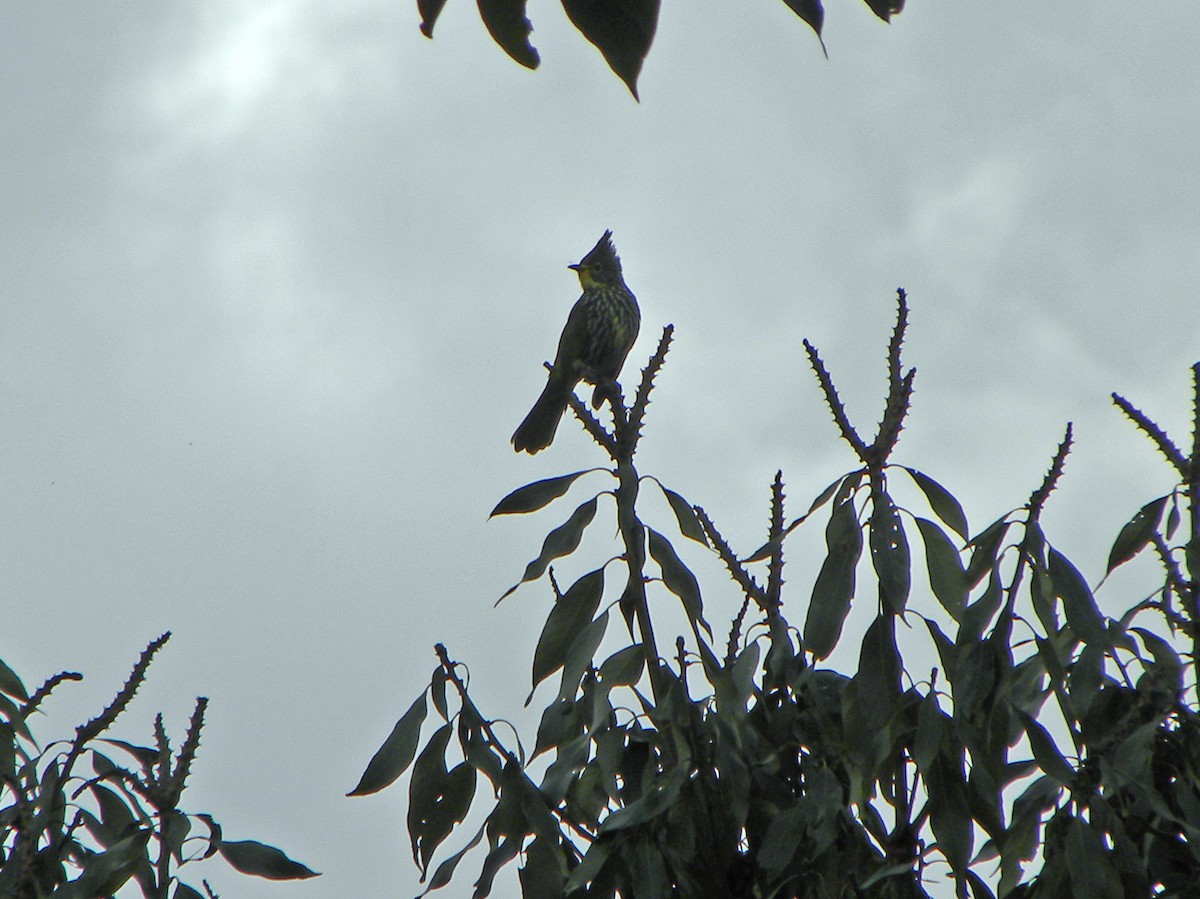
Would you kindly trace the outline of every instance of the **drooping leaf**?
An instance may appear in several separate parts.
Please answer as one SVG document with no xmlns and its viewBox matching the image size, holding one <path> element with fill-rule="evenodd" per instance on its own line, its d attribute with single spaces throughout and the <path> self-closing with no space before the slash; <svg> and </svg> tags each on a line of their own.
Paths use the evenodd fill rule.
<svg viewBox="0 0 1200 899">
<path fill-rule="evenodd" d="M 804 628 L 804 646 L 819 658 L 824 658 L 832 651 L 838 640 L 855 591 L 855 570 L 861 554 L 863 542 L 852 498 L 848 498 L 835 507 L 826 530 L 827 555 L 816 578 Z"/>
<path fill-rule="evenodd" d="M 461 849 L 440 863 L 434 873 L 427 887 L 419 896 L 423 896 L 434 890 L 441 888 L 449 883 L 457 866 L 464 856 L 479 843 L 485 831 L 486 823 L 480 828 L 473 838 Z"/>
<path fill-rule="evenodd" d="M 428 38 L 432 38 L 433 28 L 447 0 L 417 0 L 418 10 L 421 17 L 420 31 Z"/>
<path fill-rule="evenodd" d="M 452 725 L 447 723 L 436 731 L 416 758 L 409 784 L 409 803 L 407 815 L 407 822 L 413 858 L 424 874 L 427 869 L 434 847 L 429 845 L 428 838 L 431 834 L 430 823 L 437 817 L 437 806 L 446 788 L 449 773 L 445 761 L 446 748 L 452 733 Z"/>
<path fill-rule="evenodd" d="M 1143 506 L 1124 526 L 1114 542 L 1109 555 L 1106 572 L 1110 573 L 1116 568 L 1133 558 L 1150 543 L 1161 519 L 1163 510 L 1170 496 L 1163 496 Z"/>
<path fill-rule="evenodd" d="M 405 771 L 414 758 L 421 728 L 427 713 L 426 696 L 423 691 L 406 712 L 397 722 L 389 736 L 368 764 L 358 784 L 347 796 L 368 795 L 389 786 Z"/>
<path fill-rule="evenodd" d="M 605 633 L 609 617 L 607 609 L 576 635 L 568 650 L 563 666 L 563 675 L 559 695 L 559 699 L 573 699 L 584 672 L 591 664 Z"/>
<path fill-rule="evenodd" d="M 29 697 L 20 678 L 4 661 L 0 659 L 0 691 L 23 701 L 28 701 Z"/>
<path fill-rule="evenodd" d="M 927 475 L 915 469 L 905 467 L 904 469 L 912 478 L 915 483 L 925 496 L 933 512 L 939 519 L 953 530 L 964 540 L 968 539 L 968 522 L 960 503 L 945 487 Z"/>
<path fill-rule="evenodd" d="M 568 16 L 577 29 L 594 45 L 599 49 L 613 72 L 622 79 L 636 99 L 638 95 L 637 80 L 655 34 L 659 11 L 659 0 L 562 0 Z"/>
<path fill-rule="evenodd" d="M 602 685 L 606 688 L 622 685 L 633 685 L 640 679 L 645 666 L 645 654 L 641 643 L 636 643 L 619 650 L 607 659 L 601 666 L 599 670 L 599 677 Z"/>
<path fill-rule="evenodd" d="M 476 0 L 482 18 L 489 32 L 498 45 L 514 60 L 527 68 L 534 69 L 539 65 L 539 55 L 528 39 L 533 27 L 526 16 L 526 0 Z"/>
<path fill-rule="evenodd" d="M 885 608 L 893 614 L 901 614 L 905 609 L 911 584 L 911 555 L 907 539 L 898 510 L 886 494 L 875 496 L 869 530 L 869 544 L 872 563 L 877 576 Z"/>
<path fill-rule="evenodd" d="M 1070 787 L 1075 775 L 1074 769 L 1057 748 L 1055 742 L 1046 729 L 1032 716 L 1020 709 L 1015 710 L 1020 718 L 1035 758 L 1042 771 L 1062 787 Z"/>
<path fill-rule="evenodd" d="M 691 504 L 679 494 L 659 484 L 675 515 L 681 533 L 686 537 L 708 546 L 707 538 Z"/>
<path fill-rule="evenodd" d="M 650 528 L 648 541 L 650 554 L 661 569 L 664 585 L 680 599 L 690 620 L 703 627 L 711 638 L 712 633 L 710 627 L 703 617 L 702 599 L 698 582 L 695 576 L 679 558 L 674 548 L 664 535 Z"/>
<path fill-rule="evenodd" d="M 901 662 L 895 636 L 895 616 L 888 614 L 879 614 L 868 628 L 861 643 L 858 673 L 854 676 L 858 686 L 858 708 L 872 732 L 884 728 L 891 717 L 901 690 L 900 680 Z"/>
<path fill-rule="evenodd" d="M 604 587 L 604 568 L 582 575 L 556 602 L 545 622 L 534 653 L 532 675 L 532 684 L 535 688 L 545 678 L 562 667 L 568 651 L 578 634 L 591 623 L 601 600 Z"/>
<path fill-rule="evenodd" d="M 1068 623 L 1077 636 L 1085 642 L 1107 644 L 1108 638 L 1103 616 L 1098 607 L 1090 589 L 1079 570 L 1057 549 L 1050 547 L 1048 559 L 1048 571 L 1056 592 L 1062 598 Z"/>
<path fill-rule="evenodd" d="M 905 4 L 905 0 L 866 0 L 867 4 L 878 17 L 886 22 L 890 21 L 891 16 L 897 14 L 903 10 Z"/>
<path fill-rule="evenodd" d="M 973 547 L 966 571 L 968 589 L 973 589 L 988 571 L 996 566 L 999 555 L 1001 543 L 1009 527 L 1007 516 L 1003 516 L 971 539 L 968 546 Z"/>
<path fill-rule="evenodd" d="M 961 875 L 965 873 L 970 862 L 973 843 L 973 821 L 966 798 L 966 785 L 960 760 L 951 759 L 944 753 L 937 757 L 929 769 L 923 772 L 929 792 L 930 824 L 942 853 L 946 858 L 955 874 Z"/>
<path fill-rule="evenodd" d="M 784 0 L 785 4 L 813 29 L 817 36 L 821 38 L 824 16 L 824 10 L 820 0 Z"/>
<path fill-rule="evenodd" d="M 927 572 L 931 588 L 940 605 L 956 620 L 961 619 L 967 600 L 968 592 L 966 575 L 958 551 L 948 537 L 934 521 L 918 517 L 916 521 L 924 544 Z"/>
<path fill-rule="evenodd" d="M 503 498 L 490 513 L 489 517 L 507 514 L 522 514 L 538 510 L 567 492 L 572 484 L 581 476 L 597 469 L 588 469 L 561 476 L 537 481 L 516 489 Z"/>
<path fill-rule="evenodd" d="M 253 840 L 233 841 L 222 840 L 218 850 L 224 859 L 237 870 L 243 873 L 272 880 L 282 880 L 305 879 L 318 876 L 318 872 L 314 872 L 306 866 L 289 858 L 282 850 Z"/>
<path fill-rule="evenodd" d="M 593 498 L 578 507 L 564 524 L 553 530 L 545 539 L 539 556 L 528 564 L 520 582 L 509 589 L 501 598 L 502 601 L 522 584 L 540 578 L 545 572 L 550 563 L 556 559 L 570 554 L 578 547 L 584 531 L 594 517 L 597 507 L 597 499 Z"/>
<path fill-rule="evenodd" d="M 993 569 L 988 584 L 980 598 L 966 607 L 961 614 L 957 642 L 961 645 L 967 642 L 978 640 L 1000 606 L 1003 596 L 999 572 Z"/>
</svg>

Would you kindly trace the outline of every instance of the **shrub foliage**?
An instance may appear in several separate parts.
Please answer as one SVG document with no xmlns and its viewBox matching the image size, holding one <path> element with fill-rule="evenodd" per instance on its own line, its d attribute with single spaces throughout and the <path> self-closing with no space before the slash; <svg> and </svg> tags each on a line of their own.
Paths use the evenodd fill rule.
<svg viewBox="0 0 1200 899">
<path fill-rule="evenodd" d="M 1104 576 L 1143 552 L 1156 555 L 1162 578 L 1130 602 L 1105 597 L 1121 617 L 1102 614 L 1089 582 L 1043 530 L 1042 518 L 1072 447 L 1069 424 L 1044 478 L 1021 507 L 976 530 L 951 492 L 923 471 L 891 461 L 913 391 L 915 371 L 901 365 L 908 306 L 900 290 L 897 323 L 887 350 L 888 388 L 882 420 L 870 440 L 851 422 L 816 347 L 804 345 L 838 431 L 858 461 L 795 517 L 786 507 L 782 474 L 770 486 L 770 517 L 762 547 L 740 554 L 721 534 L 708 512 L 634 466 L 649 397 L 672 336 L 668 326 L 628 406 L 618 390 L 610 429 L 577 400 L 571 407 L 606 457 L 610 486 L 583 499 L 549 535 L 517 585 L 546 580 L 554 596 L 532 659 L 533 688 L 552 680 L 532 748 L 473 701 L 463 666 L 439 643 L 431 681 L 395 725 L 351 796 L 381 791 L 411 767 L 407 822 L 413 858 L 432 891 L 449 883 L 465 857 L 478 848 L 474 897 L 487 896 L 501 867 L 516 862 L 524 895 L 639 899 L 917 897 L 946 880 L 962 898 L 1192 896 L 1200 876 L 1200 736 L 1195 673 L 1200 566 L 1200 362 L 1194 367 L 1196 430 L 1189 453 L 1122 396 L 1113 401 L 1162 452 L 1179 483 L 1168 494 L 1148 501 L 1117 533 Z M 577 552 L 590 525 L 611 513 L 621 549 L 561 589 L 551 564 Z M 578 491 L 593 469 L 521 486 L 499 502 L 493 515 L 534 513 Z M 785 550 L 795 533 L 823 524 L 824 556 L 812 570 L 789 576 L 804 591 L 785 590 Z M 715 554 L 730 582 L 702 589 L 684 544 Z M 667 523 L 647 521 L 645 493 L 664 496 Z M 920 507 L 901 506 L 892 490 L 906 480 Z M 716 598 L 736 612 L 728 624 L 710 621 Z M 684 634 L 663 641 L 663 621 L 682 621 Z M 916 634 L 928 640 L 918 651 L 900 651 Z M 461 827 L 475 804 L 477 831 Z M 452 854 L 439 852 L 457 830 Z"/>
</svg>

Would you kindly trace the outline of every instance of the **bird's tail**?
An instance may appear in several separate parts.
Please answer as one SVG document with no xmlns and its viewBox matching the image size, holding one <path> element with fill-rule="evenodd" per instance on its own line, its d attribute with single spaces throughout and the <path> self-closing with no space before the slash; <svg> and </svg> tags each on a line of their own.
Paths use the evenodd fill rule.
<svg viewBox="0 0 1200 899">
<path fill-rule="evenodd" d="M 567 396 L 571 387 L 554 377 L 553 372 L 548 379 L 547 384 L 533 407 L 511 437 L 515 451 L 533 454 L 547 447 L 552 443 L 560 420 L 567 406 Z"/>
</svg>

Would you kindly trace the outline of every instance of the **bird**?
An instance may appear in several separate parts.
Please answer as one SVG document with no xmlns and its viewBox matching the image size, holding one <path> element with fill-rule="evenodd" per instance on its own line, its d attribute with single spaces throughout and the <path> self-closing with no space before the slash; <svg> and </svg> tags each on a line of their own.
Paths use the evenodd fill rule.
<svg viewBox="0 0 1200 899">
<path fill-rule="evenodd" d="M 595 386 L 592 398 L 592 408 L 598 408 L 604 397 L 604 388 L 615 381 L 638 334 L 640 323 L 640 310 L 635 297 L 623 280 L 621 263 L 611 239 L 613 233 L 607 229 L 595 246 L 578 263 L 567 266 L 579 276 L 582 293 L 569 313 L 545 387 L 534 405 L 511 438 L 515 451 L 533 454 L 549 446 L 553 441 L 558 424 L 568 404 L 568 398 L 581 380 Z"/>
</svg>

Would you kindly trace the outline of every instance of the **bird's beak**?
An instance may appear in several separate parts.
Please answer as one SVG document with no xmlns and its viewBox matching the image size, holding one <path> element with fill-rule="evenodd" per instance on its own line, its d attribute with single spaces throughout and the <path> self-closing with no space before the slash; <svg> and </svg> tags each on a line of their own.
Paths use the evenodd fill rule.
<svg viewBox="0 0 1200 899">
<path fill-rule="evenodd" d="M 581 264 L 575 263 L 577 264 L 568 264 L 568 268 L 577 272 L 581 270 Z"/>
</svg>

